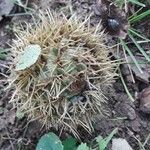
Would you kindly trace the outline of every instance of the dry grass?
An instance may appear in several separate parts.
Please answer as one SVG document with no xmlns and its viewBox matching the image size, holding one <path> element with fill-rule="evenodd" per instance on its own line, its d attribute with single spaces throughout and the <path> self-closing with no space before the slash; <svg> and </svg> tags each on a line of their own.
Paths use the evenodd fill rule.
<svg viewBox="0 0 150 150">
<path fill-rule="evenodd" d="M 10 86 L 15 89 L 14 93 L 10 102 L 13 103 L 15 108 L 19 111 L 25 114 L 28 114 L 29 118 L 37 118 L 43 122 L 43 125 L 50 127 L 68 129 L 76 136 L 78 136 L 77 131 L 77 126 L 81 126 L 89 132 L 92 132 L 93 128 L 92 123 L 92 116 L 95 114 L 102 114 L 104 111 L 103 105 L 106 101 L 106 96 L 105 98 L 106 91 L 101 90 L 110 86 L 113 81 L 114 73 L 116 63 L 112 62 L 108 56 L 109 50 L 104 43 L 104 34 L 100 27 L 100 24 L 95 28 L 90 27 L 90 19 L 88 18 L 82 23 L 73 15 L 69 20 L 63 15 L 59 16 L 53 14 L 49 11 L 39 13 L 38 18 L 35 19 L 34 24 L 26 24 L 25 29 L 22 25 L 18 30 L 16 27 L 16 38 L 12 47 L 13 64 L 11 67 L 11 75 L 9 80 Z M 19 71 L 15 71 L 15 66 L 17 62 L 17 57 L 20 52 L 24 51 L 24 47 L 30 44 L 38 44 L 42 48 L 42 52 L 37 62 L 29 68 Z"/>
</svg>

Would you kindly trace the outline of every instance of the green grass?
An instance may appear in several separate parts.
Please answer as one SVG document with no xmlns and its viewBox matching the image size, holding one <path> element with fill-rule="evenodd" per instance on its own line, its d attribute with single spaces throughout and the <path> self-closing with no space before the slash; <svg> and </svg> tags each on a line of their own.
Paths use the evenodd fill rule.
<svg viewBox="0 0 150 150">
<path fill-rule="evenodd" d="M 129 55 L 132 59 L 134 63 L 141 73 L 143 73 L 143 72 L 140 66 L 133 53 L 129 48 L 125 42 L 121 39 L 120 39 L 123 49 L 128 52 Z"/>
<path fill-rule="evenodd" d="M 128 1 L 122 0 L 113 0 L 113 1 L 116 5 L 122 7 L 125 3 L 125 6 L 127 2 L 129 2 L 135 5 L 142 6 L 140 7 L 145 7 L 145 4 L 140 2 L 138 1 L 140 0 L 126 0 Z"/>
<path fill-rule="evenodd" d="M 132 34 L 134 32 L 130 32 L 132 31 L 131 29 L 128 33 L 128 34 L 130 38 L 136 46 L 140 52 L 142 55 L 143 53 L 143 55 L 148 62 L 150 62 L 150 58 L 146 53 L 142 47 L 138 44 L 136 40 Z"/>
<path fill-rule="evenodd" d="M 144 42 L 150 42 L 150 40 L 139 33 L 137 33 L 139 32 L 134 29 L 130 27 L 128 30 L 128 32 L 129 32 L 138 37 L 144 40 L 146 41 Z"/>
<path fill-rule="evenodd" d="M 137 14 L 130 18 L 129 20 L 130 24 L 131 24 L 135 23 L 139 21 L 147 16 L 149 16 L 150 14 L 150 10 L 147 10 L 142 13 L 138 14 Z"/>
<path fill-rule="evenodd" d="M 129 91 L 129 90 L 122 75 L 121 70 L 119 68 L 119 73 L 121 81 L 128 96 L 131 101 L 134 102 L 135 100 Z"/>
<path fill-rule="evenodd" d="M 141 142 L 136 136 L 132 135 L 133 138 L 138 142 L 140 149 L 141 150 L 147 150 L 145 147 L 148 143 L 150 140 L 150 132 L 144 142 Z"/>
<path fill-rule="evenodd" d="M 135 46 L 129 47 L 128 43 L 124 40 L 120 38 L 120 45 L 121 45 L 124 52 L 126 61 L 129 67 L 130 72 L 132 73 L 130 65 L 128 62 L 127 57 L 130 56 L 133 62 L 138 69 L 141 74 L 143 73 L 143 71 L 140 64 L 142 64 L 136 58 L 132 49 L 132 47 L 136 47 L 139 53 L 145 58 L 145 62 L 143 63 L 149 63 L 150 61 L 150 57 L 145 51 L 142 47 L 142 43 L 149 43 L 150 41 L 150 40 L 140 33 L 134 29 L 135 22 L 136 23 L 140 23 L 141 20 L 150 15 L 150 10 L 147 10 L 143 12 L 141 12 L 146 5 L 142 3 L 137 0 L 128 0 L 127 2 L 133 3 L 131 4 L 133 5 L 137 5 L 142 7 L 136 12 L 131 15 L 128 19 L 129 25 L 130 23 L 130 28 L 128 30 L 127 35 L 129 39 L 132 43 Z M 128 96 L 131 100 L 132 101 L 134 101 L 134 99 L 130 93 L 128 88 L 127 85 L 126 85 L 120 70 L 120 75 L 122 83 Z M 126 2 L 124 0 L 122 1 Z M 126 56 L 126 53 L 128 55 Z M 134 83 L 134 78 L 133 81 Z"/>
<path fill-rule="evenodd" d="M 140 0 L 128 0 L 128 2 L 130 2 L 134 4 L 138 5 L 142 7 L 146 7 L 144 6 L 146 5 L 140 2 L 138 1 Z"/>
<path fill-rule="evenodd" d="M 105 150 L 106 149 L 108 144 L 116 133 L 117 133 L 118 129 L 116 128 L 105 138 L 101 137 L 103 136 L 99 136 L 96 138 L 96 142 L 97 140 L 99 150 Z"/>
</svg>

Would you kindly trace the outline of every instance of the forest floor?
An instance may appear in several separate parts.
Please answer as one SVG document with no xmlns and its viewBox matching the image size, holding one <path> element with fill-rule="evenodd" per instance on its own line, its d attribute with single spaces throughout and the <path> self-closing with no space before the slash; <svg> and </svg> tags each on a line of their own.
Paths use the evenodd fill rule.
<svg viewBox="0 0 150 150">
<path fill-rule="evenodd" d="M 81 130 L 81 138 L 83 142 L 88 142 L 95 137 L 99 135 L 105 136 L 109 134 L 114 128 L 118 127 L 118 133 L 114 136 L 123 138 L 127 140 L 134 150 L 140 150 L 140 142 L 143 144 L 150 134 L 150 89 L 149 85 L 150 75 L 150 63 L 142 66 L 144 70 L 143 79 L 136 71 L 132 74 L 134 75 L 135 83 L 132 82 L 131 77 L 132 76 L 128 73 L 128 69 L 125 64 L 121 66 L 121 71 L 125 80 L 127 86 L 129 90 L 133 96 L 135 100 L 134 102 L 131 101 L 126 92 L 120 78 L 116 79 L 116 81 L 113 85 L 112 91 L 108 91 L 111 93 L 113 90 L 113 95 L 109 96 L 108 94 L 109 101 L 108 103 L 109 109 L 109 116 L 104 118 L 105 117 L 96 116 L 96 122 L 94 125 L 95 131 L 90 135 Z M 48 130 L 41 128 L 42 125 L 37 121 L 28 121 L 26 117 L 19 119 L 16 116 L 16 112 L 13 108 L 12 110 L 12 106 L 9 102 L 12 92 L 11 90 L 7 91 L 5 89 L 7 85 L 6 79 L 9 74 L 9 70 L 5 67 L 10 63 L 9 55 L 0 58 L 0 150 L 34 150 L 38 140 L 44 133 L 51 131 L 58 133 L 54 129 Z M 0 50 L 5 50 L 4 54 L 7 53 L 7 49 L 9 49 L 8 43 L 11 44 L 13 38 L 15 38 L 13 31 L 13 28 L 17 23 L 25 21 L 27 22 L 31 20 L 31 16 L 25 13 L 24 12 L 24 8 L 20 6 L 11 4 L 4 4 L 2 0 L 0 0 Z M 28 2 L 28 7 L 36 9 L 42 9 L 49 8 L 52 10 L 59 12 L 63 12 L 69 17 L 71 11 L 76 12 L 81 18 L 81 20 L 85 18 L 85 16 L 90 15 L 92 11 L 94 12 L 93 6 L 96 6 L 96 1 L 84 0 L 74 0 L 70 1 L 64 0 L 51 1 L 43 0 L 35 1 L 37 0 L 32 0 Z M 148 19 L 142 19 L 142 21 L 135 25 L 134 28 L 147 37 L 150 37 L 150 23 Z M 142 59 L 137 50 L 133 45 L 131 41 L 127 38 L 129 45 L 129 47 L 133 49 L 134 56 L 138 59 Z M 144 100 L 143 96 L 147 98 L 146 102 L 149 106 L 148 110 L 142 110 L 140 100 Z M 91 24 L 97 24 L 101 18 L 95 14 L 91 20 Z M 112 45 L 117 41 L 108 34 L 108 44 Z M 149 54 L 150 45 L 145 42 L 142 46 Z M 142 150 L 150 150 L 150 139 L 146 144 Z M 67 137 L 69 133 L 63 133 L 60 138 L 63 138 Z M 120 57 L 123 53 L 120 49 Z M 24 13 L 24 14 L 20 15 L 16 15 L 20 13 Z M 143 91 L 146 90 L 145 94 Z"/>
</svg>

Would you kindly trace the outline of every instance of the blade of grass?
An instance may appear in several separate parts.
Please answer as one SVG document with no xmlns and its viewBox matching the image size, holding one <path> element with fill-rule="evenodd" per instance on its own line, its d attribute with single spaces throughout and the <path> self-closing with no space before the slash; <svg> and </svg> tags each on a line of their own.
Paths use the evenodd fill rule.
<svg viewBox="0 0 150 150">
<path fill-rule="evenodd" d="M 137 41 L 138 44 L 147 43 L 147 41 Z"/>
<path fill-rule="evenodd" d="M 123 46 L 123 51 L 127 65 L 132 79 L 132 82 L 135 83 L 135 80 L 132 72 L 131 65 L 130 66 L 129 61 L 127 57 L 125 48 Z"/>
<path fill-rule="evenodd" d="M 145 7 L 145 4 L 142 3 L 137 0 L 127 0 L 130 2 L 140 6 Z"/>
<path fill-rule="evenodd" d="M 133 102 L 135 101 L 131 94 L 130 93 L 126 85 L 124 80 L 120 69 L 118 69 L 119 71 L 120 77 L 125 90 L 130 100 Z"/>
<path fill-rule="evenodd" d="M 146 139 L 144 143 L 143 142 L 143 147 L 145 147 L 145 146 L 148 142 L 150 139 L 150 132 Z"/>
<path fill-rule="evenodd" d="M 118 132 L 118 128 L 115 128 L 105 139 L 105 144 L 108 145 L 108 144 L 113 137 L 115 133 L 116 134 Z"/>
<path fill-rule="evenodd" d="M 132 33 L 138 37 L 139 37 L 145 40 L 146 42 L 150 42 L 150 39 L 147 38 L 138 33 L 135 29 L 129 28 L 128 31 L 132 32 Z"/>
<path fill-rule="evenodd" d="M 126 117 L 118 117 L 114 118 L 108 120 L 115 121 L 122 120 L 126 120 L 128 118 Z"/>
<path fill-rule="evenodd" d="M 138 143 L 140 147 L 140 150 L 146 150 L 140 140 L 133 134 L 132 137 L 133 135 L 133 137 Z"/>
<path fill-rule="evenodd" d="M 131 51 L 126 44 L 121 38 L 120 40 L 122 45 L 128 53 L 132 59 L 136 66 L 139 70 L 142 74 L 143 72 L 135 57 L 134 56 Z"/>
<path fill-rule="evenodd" d="M 115 134 L 117 133 L 118 129 L 119 128 L 115 128 L 106 138 L 101 137 L 103 136 L 99 136 L 96 138 L 96 142 L 97 142 L 99 146 L 99 150 L 105 150 L 105 149 L 110 141 L 114 135 Z"/>
<path fill-rule="evenodd" d="M 139 50 L 147 60 L 149 62 L 150 62 L 150 58 L 145 52 L 142 47 L 138 44 L 130 32 L 128 32 L 128 34 L 131 39 Z"/>
<path fill-rule="evenodd" d="M 128 21 L 129 20 L 135 16 L 138 14 L 136 13 L 138 13 L 144 8 L 142 7 L 139 9 L 130 16 L 128 17 Z"/>
<path fill-rule="evenodd" d="M 135 16 L 128 21 L 131 23 L 131 24 L 136 22 L 140 20 L 149 15 L 150 15 L 150 10 L 148 10 L 144 12 L 136 16 Z"/>
</svg>

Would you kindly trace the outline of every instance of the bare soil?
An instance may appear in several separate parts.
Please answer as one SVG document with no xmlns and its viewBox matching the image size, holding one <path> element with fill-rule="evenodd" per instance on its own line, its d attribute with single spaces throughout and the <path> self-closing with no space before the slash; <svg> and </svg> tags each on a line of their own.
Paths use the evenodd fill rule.
<svg viewBox="0 0 150 150">
<path fill-rule="evenodd" d="M 127 140 L 134 150 L 140 150 L 138 140 L 143 143 L 146 139 L 150 132 L 150 114 L 145 112 L 141 111 L 140 106 L 140 101 L 141 97 L 137 98 L 135 102 L 132 102 L 128 97 L 120 80 L 121 79 L 116 79 L 112 90 L 108 91 L 108 97 L 109 101 L 108 102 L 109 112 L 107 117 L 96 116 L 96 120 L 94 125 L 95 131 L 90 135 L 81 129 L 79 129 L 80 131 L 82 141 L 88 142 L 92 139 L 98 135 L 106 136 L 117 126 L 119 130 L 115 137 L 119 137 L 124 138 Z M 59 135 L 59 132 L 53 129 L 49 130 L 44 129 L 41 124 L 37 121 L 28 121 L 26 117 L 19 119 L 16 116 L 16 112 L 13 108 L 12 110 L 12 106 L 9 102 L 12 92 L 11 90 L 5 90 L 7 84 L 6 79 L 9 74 L 9 70 L 4 66 L 9 64 L 10 61 L 9 54 L 5 60 L 0 60 L 0 150 L 34 150 L 40 136 L 47 132 L 52 131 Z M 94 7 L 97 1 L 83 0 L 74 0 L 70 1 L 64 0 L 51 1 L 51 2 L 44 0 L 36 1 L 32 0 L 28 5 L 40 9 L 38 8 L 44 9 L 48 7 L 58 12 L 63 11 L 69 18 L 70 14 L 70 9 L 75 12 L 83 19 L 92 12 L 94 13 Z M 27 20 L 25 21 L 30 21 L 30 16 L 18 16 L 14 15 L 16 16 L 10 17 L 2 16 L 2 20 L 0 22 L 0 48 L 5 49 L 9 48 L 7 43 L 11 44 L 12 39 L 14 38 L 14 34 L 12 28 L 14 23 L 16 24 L 17 22 Z M 149 82 L 144 82 L 135 76 L 135 83 L 133 84 L 130 79 L 130 77 L 127 73 L 128 71 L 126 67 L 122 66 L 121 68 L 128 87 L 133 96 L 138 95 L 141 91 L 149 86 Z M 149 22 L 145 19 L 141 24 L 136 26 L 135 28 L 145 34 L 146 32 L 149 37 L 150 29 L 148 28 Z M 99 22 L 101 18 L 97 15 L 95 13 L 92 17 L 91 24 L 95 24 Z M 112 45 L 116 41 L 108 35 L 108 44 Z M 145 147 L 145 150 L 150 150 L 150 141 L 148 141 Z M 15 14 L 22 12 L 23 10 L 19 8 L 14 10 Z M 61 138 L 63 139 L 69 135 L 69 133 L 62 133 Z M 150 48 L 149 45 L 144 45 L 146 52 Z M 135 49 L 135 55 L 137 54 Z M 147 71 L 150 73 L 150 70 Z"/>
</svg>

